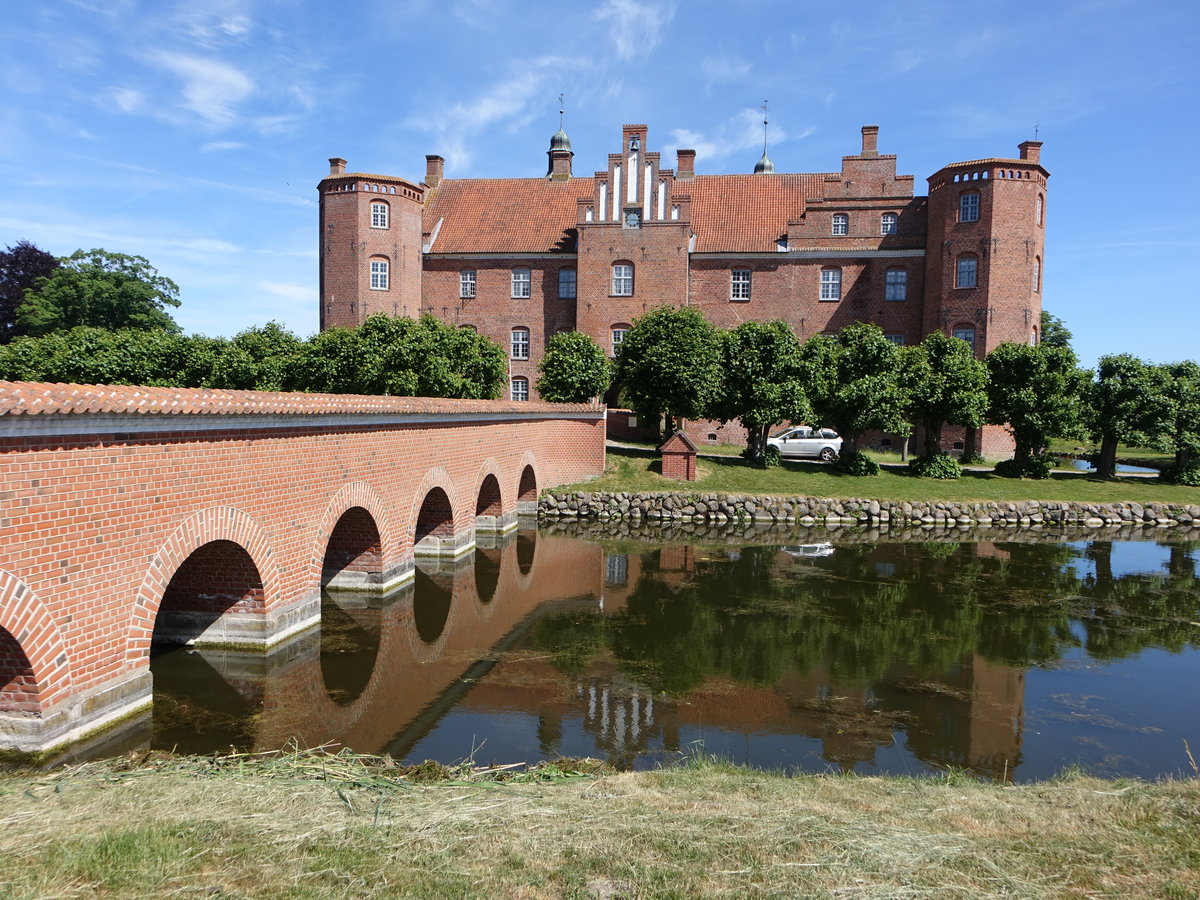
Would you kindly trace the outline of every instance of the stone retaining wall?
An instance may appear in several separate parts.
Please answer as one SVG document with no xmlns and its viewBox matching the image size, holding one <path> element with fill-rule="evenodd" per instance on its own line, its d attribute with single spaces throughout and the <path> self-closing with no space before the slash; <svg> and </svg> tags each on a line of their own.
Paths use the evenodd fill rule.
<svg viewBox="0 0 1200 900">
<path fill-rule="evenodd" d="M 1158 527 L 1200 527 L 1200 505 L 1125 502 L 1115 503 L 1085 503 L 1061 501 L 928 502 L 656 492 L 586 492 L 548 493 L 538 501 L 538 516 L 544 519 L 575 519 L 669 521 L 703 523 L 788 523 L 831 526 L 990 526 L 1015 527 L 1080 526 L 1095 528 L 1136 525 Z"/>
</svg>

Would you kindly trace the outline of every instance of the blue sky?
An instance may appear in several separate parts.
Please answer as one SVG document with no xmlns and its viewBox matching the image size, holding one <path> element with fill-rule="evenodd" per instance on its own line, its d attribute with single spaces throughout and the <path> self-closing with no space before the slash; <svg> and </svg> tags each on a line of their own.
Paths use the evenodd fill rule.
<svg viewBox="0 0 1200 900">
<path fill-rule="evenodd" d="M 880 151 L 896 154 L 923 194 L 927 177 L 949 162 L 1016 154 L 1016 144 L 1039 133 L 1049 180 L 1044 304 L 1070 326 L 1083 361 L 1125 350 L 1159 362 L 1196 356 L 1199 171 L 1189 159 L 1200 140 L 1196 45 L 1200 38 L 1200 5 L 1191 0 L 1051 0 L 1035 6 L 966 0 L 900 0 L 847 5 L 803 0 L 595 0 L 575 3 L 507 0 L 46 0 L 9 4 L 0 46 L 0 247 L 26 238 L 58 256 L 94 246 L 143 256 L 180 285 L 183 304 L 174 314 L 186 330 L 224 336 L 275 318 L 303 336 L 317 330 L 316 186 L 333 156 L 346 157 L 351 169 L 421 179 L 428 152 L 447 157 L 446 177 L 543 176 L 548 139 L 558 126 L 557 95 L 564 92 L 577 172 L 591 174 L 617 146 L 622 123 L 647 122 L 652 150 L 694 147 L 700 173 L 750 172 L 761 151 L 761 102 L 771 101 L 771 155 L 779 171 L 837 171 L 841 155 L 857 152 L 862 124 L 880 125 Z"/>
</svg>

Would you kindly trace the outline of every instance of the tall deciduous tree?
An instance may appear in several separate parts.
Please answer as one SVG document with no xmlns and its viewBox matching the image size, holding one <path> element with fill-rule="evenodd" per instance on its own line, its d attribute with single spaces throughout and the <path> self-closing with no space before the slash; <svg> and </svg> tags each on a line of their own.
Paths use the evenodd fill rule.
<svg viewBox="0 0 1200 900">
<path fill-rule="evenodd" d="M 49 277 L 59 265 L 58 259 L 27 241 L 21 240 L 0 253 L 0 343 L 5 343 L 23 332 L 17 322 L 17 311 L 25 299 L 26 291 L 34 286 L 40 278 Z"/>
<path fill-rule="evenodd" d="M 1163 365 L 1159 368 L 1167 377 L 1166 392 L 1168 400 L 1168 416 L 1161 431 L 1152 438 L 1151 445 L 1161 450 L 1175 453 L 1175 464 L 1165 475 L 1170 480 L 1195 486 L 1200 484 L 1200 366 L 1194 360 Z"/>
<path fill-rule="evenodd" d="M 802 354 L 802 345 L 792 329 L 783 320 L 766 323 L 747 321 L 721 335 L 723 379 L 719 400 L 714 409 L 715 417 L 725 420 L 738 418 L 746 429 L 748 454 L 752 461 L 764 459 L 770 430 L 784 421 L 807 421 L 813 413 L 804 388 L 806 368 Z"/>
<path fill-rule="evenodd" d="M 676 417 L 699 418 L 708 416 L 718 396 L 721 384 L 721 356 L 719 332 L 698 311 L 691 307 L 677 308 L 663 306 L 655 309 L 636 320 L 618 349 L 616 375 L 631 405 L 644 421 L 657 421 L 661 414 L 667 415 L 667 431 L 673 430 Z"/>
<path fill-rule="evenodd" d="M 613 368 L 603 349 L 593 338 L 581 332 L 572 331 L 556 334 L 547 342 L 546 351 L 539 366 L 540 377 L 537 382 L 537 390 L 543 400 L 566 403 L 584 403 L 604 394 L 611 382 Z"/>
<path fill-rule="evenodd" d="M 902 414 L 907 402 L 899 373 L 899 348 L 886 338 L 878 326 L 859 322 L 849 326 L 836 336 L 816 335 L 805 342 L 803 351 L 810 373 L 808 393 L 819 422 L 835 427 L 843 438 L 843 458 L 857 453 L 857 444 L 862 433 L 869 430 L 904 433 L 909 429 Z"/>
<path fill-rule="evenodd" d="M 1015 454 L 1011 465 L 997 468 L 998 474 L 1027 475 L 1044 478 L 1050 470 L 1044 457 L 1051 437 L 1066 437 L 1077 433 L 1080 426 L 1080 396 L 1089 379 L 1086 372 L 1078 368 L 1075 354 L 1067 347 L 1003 343 L 986 357 L 990 377 L 987 422 L 1007 426 L 1015 441 Z"/>
<path fill-rule="evenodd" d="M 1040 318 L 1041 334 L 1039 343 L 1051 347 L 1070 348 L 1073 334 L 1066 326 L 1064 321 L 1060 318 L 1051 314 L 1043 309 Z"/>
<path fill-rule="evenodd" d="M 907 398 L 906 418 L 923 430 L 923 455 L 928 458 L 941 453 L 941 435 L 946 424 L 976 427 L 982 424 L 988 405 L 988 371 L 984 362 L 975 358 L 972 348 L 966 341 L 934 331 L 919 345 L 902 348 L 902 369 Z"/>
<path fill-rule="evenodd" d="M 1086 386 L 1082 408 L 1085 422 L 1092 439 L 1100 442 L 1100 454 L 1095 466 L 1100 477 L 1111 478 L 1115 475 L 1117 447 L 1119 443 L 1142 445 L 1148 443 L 1152 436 L 1163 430 L 1170 415 L 1171 406 L 1168 391 L 1170 379 L 1165 370 L 1148 364 L 1129 354 L 1101 356 L 1097 366 L 1095 380 Z"/>
<path fill-rule="evenodd" d="M 126 328 L 178 332 L 179 328 L 165 308 L 179 306 L 179 288 L 172 280 L 160 275 L 146 258 L 94 249 L 89 251 L 80 250 L 61 260 L 61 265 L 50 276 L 38 279 L 34 287 L 26 291 L 25 298 L 17 313 L 18 324 L 30 335 L 42 335 L 79 326 L 91 326 L 114 330 Z"/>
</svg>

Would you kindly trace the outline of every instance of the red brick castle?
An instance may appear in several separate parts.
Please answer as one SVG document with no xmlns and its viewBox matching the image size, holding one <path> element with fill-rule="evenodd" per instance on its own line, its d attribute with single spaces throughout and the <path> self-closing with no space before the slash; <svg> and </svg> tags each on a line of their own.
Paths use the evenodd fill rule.
<svg viewBox="0 0 1200 900">
<path fill-rule="evenodd" d="M 930 176 L 928 196 L 915 196 L 913 175 L 896 175 L 896 156 L 877 152 L 878 126 L 863 126 L 861 152 L 842 158 L 840 172 L 777 174 L 765 151 L 752 174 L 696 175 L 694 150 L 677 150 L 675 168 L 663 168 L 660 153 L 649 150 L 647 125 L 624 125 L 618 151 L 608 155 L 606 168 L 584 178 L 574 175 L 571 142 L 561 128 L 551 139 L 544 178 L 445 179 L 443 158 L 429 155 L 421 184 L 393 176 L 346 172 L 346 160 L 331 158 L 329 175 L 320 181 L 320 327 L 353 326 L 375 312 L 413 316 L 428 312 L 460 326 L 472 328 L 510 348 L 511 399 L 534 398 L 538 362 L 548 337 L 562 330 L 583 330 L 612 352 L 637 316 L 660 304 L 694 305 L 717 326 L 729 328 L 745 320 L 786 319 L 802 339 L 816 333 L 834 333 L 857 320 L 877 323 L 896 343 L 916 343 L 935 330 L 969 339 L 980 357 L 1004 341 L 1036 342 L 1039 337 L 1047 172 L 1040 164 L 1040 141 L 1021 142 L 1018 158 L 991 158 L 949 164 Z"/>
</svg>

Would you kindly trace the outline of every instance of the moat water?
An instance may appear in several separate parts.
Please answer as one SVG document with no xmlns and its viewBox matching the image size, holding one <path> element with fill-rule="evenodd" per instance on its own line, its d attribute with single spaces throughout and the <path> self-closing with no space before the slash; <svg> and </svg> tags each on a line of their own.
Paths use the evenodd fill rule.
<svg viewBox="0 0 1200 900">
<path fill-rule="evenodd" d="M 147 730 L 113 751 L 136 745 L 198 753 L 327 745 L 414 761 L 530 762 L 559 756 L 603 758 L 625 768 L 647 768 L 703 753 L 766 769 L 914 774 L 958 768 L 992 779 L 1041 780 L 1074 765 L 1096 774 L 1153 777 L 1192 772 L 1188 749 L 1200 758 L 1200 545 L 1149 532 L 1149 539 L 1046 541 L 1023 535 L 985 541 L 940 537 L 918 542 L 811 530 L 765 544 L 730 535 L 700 538 L 660 530 L 653 541 L 600 539 L 525 529 L 456 563 L 419 564 L 415 580 L 388 597 L 339 592 L 324 597 L 321 627 L 266 655 L 188 649 L 163 653 L 153 660 L 154 708 Z"/>
</svg>

